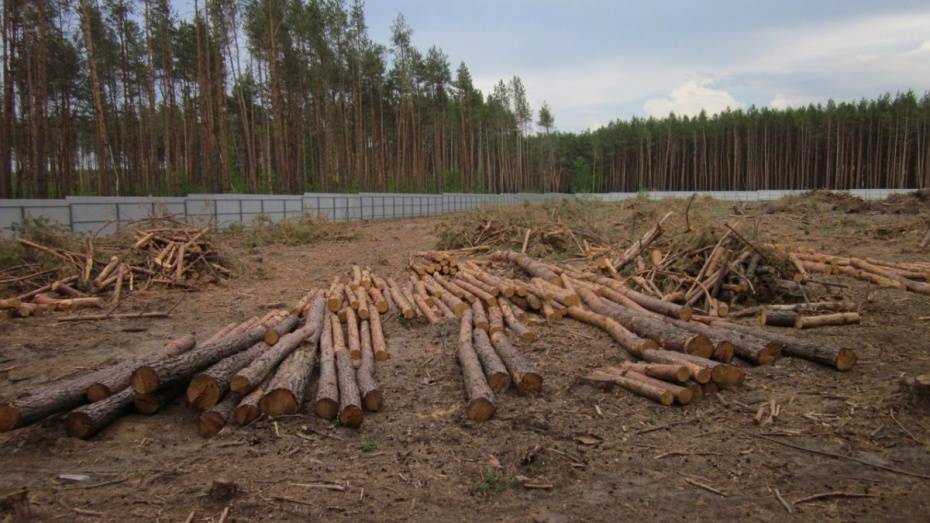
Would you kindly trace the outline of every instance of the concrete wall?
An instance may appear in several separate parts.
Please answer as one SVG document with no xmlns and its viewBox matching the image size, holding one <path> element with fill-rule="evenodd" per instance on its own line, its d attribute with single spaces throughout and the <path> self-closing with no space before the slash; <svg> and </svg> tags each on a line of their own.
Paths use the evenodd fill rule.
<svg viewBox="0 0 930 523">
<path fill-rule="evenodd" d="M 172 216 L 194 223 L 211 224 L 220 229 L 236 226 L 248 227 L 259 215 L 275 221 L 307 214 L 335 221 L 350 221 L 434 216 L 487 206 L 540 202 L 570 198 L 616 201 L 639 197 L 639 193 L 608 193 L 577 195 L 554 193 L 478 194 L 458 193 L 430 194 L 380 193 L 307 193 L 298 195 L 192 194 L 185 197 L 71 197 L 49 200 L 0 200 L 0 234 L 9 235 L 12 225 L 27 217 L 42 217 L 78 232 L 113 233 L 130 222 L 150 217 Z M 697 193 L 718 199 L 736 201 L 760 201 L 773 200 L 790 195 L 801 194 L 806 191 L 712 191 Z M 861 189 L 842 191 L 867 200 L 881 200 L 892 194 L 912 192 L 904 189 Z M 689 198 L 693 192 L 653 192 L 648 194 L 650 199 Z"/>
</svg>

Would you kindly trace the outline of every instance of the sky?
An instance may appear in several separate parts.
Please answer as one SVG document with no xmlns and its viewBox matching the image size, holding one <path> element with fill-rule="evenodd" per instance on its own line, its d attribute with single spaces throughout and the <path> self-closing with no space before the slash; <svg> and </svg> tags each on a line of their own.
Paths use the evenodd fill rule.
<svg viewBox="0 0 930 523">
<path fill-rule="evenodd" d="M 371 39 L 387 45 L 393 19 L 402 12 L 413 31 L 413 43 L 424 51 L 435 43 L 448 54 L 453 72 L 461 60 L 469 66 L 477 86 L 487 94 L 499 78 L 522 77 L 534 112 L 546 101 L 553 111 L 559 131 L 594 129 L 616 119 L 677 114 L 715 113 L 730 107 L 768 106 L 780 108 L 834 100 L 853 100 L 909 90 L 922 94 L 930 89 L 930 2 L 905 0 L 773 0 L 769 1 L 677 0 L 633 1 L 605 0 L 368 0 L 365 7 Z M 181 14 L 189 13 L 192 0 L 173 0 Z"/>
</svg>

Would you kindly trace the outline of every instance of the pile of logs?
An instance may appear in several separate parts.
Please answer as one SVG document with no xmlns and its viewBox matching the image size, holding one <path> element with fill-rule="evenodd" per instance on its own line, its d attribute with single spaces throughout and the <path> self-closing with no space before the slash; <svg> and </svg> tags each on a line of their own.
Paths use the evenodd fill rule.
<svg viewBox="0 0 930 523">
<path fill-rule="evenodd" d="M 319 418 L 339 421 L 342 426 L 357 428 L 362 424 L 364 411 L 376 412 L 382 408 L 385 400 L 376 378 L 375 362 L 389 359 L 380 315 L 388 311 L 387 301 L 376 283 L 385 281 L 368 271 L 357 270 L 351 283 L 339 287 L 340 295 L 329 291 L 311 291 L 289 310 L 275 310 L 262 317 L 229 324 L 199 344 L 189 335 L 171 341 L 159 352 L 38 387 L 25 396 L 0 403 L 0 431 L 8 431 L 68 410 L 63 422 L 68 435 L 87 439 L 129 410 L 151 415 L 181 395 L 187 405 L 199 411 L 197 432 L 208 438 L 231 424 L 246 426 L 262 415 L 272 417 L 295 414 L 307 403 Z M 309 398 L 309 382 L 317 375 L 315 397 Z"/>
<path fill-rule="evenodd" d="M 196 282 L 219 281 L 232 273 L 220 263 L 218 254 L 211 245 L 208 228 L 193 228 L 173 221 L 162 227 L 135 230 L 136 240 L 130 249 L 105 259 L 99 259 L 93 239 L 86 239 L 85 253 L 41 244 L 26 238 L 17 238 L 18 244 L 39 254 L 55 264 L 53 268 L 0 280 L 0 285 L 18 289 L 32 289 L 0 300 L 0 318 L 39 316 L 55 311 L 69 311 L 85 308 L 107 309 L 109 313 L 84 316 L 65 316 L 61 320 L 109 318 L 127 292 L 153 285 L 165 285 L 193 289 Z M 151 317 L 167 316 L 162 311 L 144 314 Z"/>
</svg>

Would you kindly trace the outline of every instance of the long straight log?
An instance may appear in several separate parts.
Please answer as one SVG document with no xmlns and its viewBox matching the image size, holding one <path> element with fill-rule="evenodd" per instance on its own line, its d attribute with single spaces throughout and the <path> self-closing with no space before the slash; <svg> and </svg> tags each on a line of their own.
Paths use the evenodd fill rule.
<svg viewBox="0 0 930 523">
<path fill-rule="evenodd" d="M 659 386 L 639 380 L 629 376 L 616 374 L 602 370 L 596 370 L 583 377 L 584 381 L 594 384 L 602 385 L 618 385 L 629 391 L 657 402 L 663 405 L 668 406 L 672 404 L 675 399 L 674 395 L 667 387 Z"/>
<path fill-rule="evenodd" d="M 303 402 L 307 383 L 313 370 L 316 353 L 316 347 L 305 343 L 291 352 L 281 363 L 267 387 L 266 393 L 259 402 L 259 406 L 263 414 L 273 417 L 297 413 Z"/>
<path fill-rule="evenodd" d="M 354 313 L 350 309 L 346 311 L 346 335 L 347 347 L 351 360 L 352 366 L 356 368 L 361 364 L 361 348 L 359 336 L 359 322 Z"/>
<path fill-rule="evenodd" d="M 491 258 L 497 260 L 506 260 L 519 266 L 525 271 L 533 276 L 541 278 L 553 284 L 558 285 L 560 281 L 559 276 L 549 268 L 540 262 L 526 255 L 512 251 L 499 251 L 492 254 Z"/>
<path fill-rule="evenodd" d="M 742 332 L 781 344 L 783 354 L 809 360 L 829 366 L 841 371 L 845 371 L 854 367 L 857 361 L 857 356 L 854 350 L 847 348 L 840 348 L 823 345 L 779 333 L 708 317 L 698 317 L 701 321 L 710 323 L 711 325 Z"/>
<path fill-rule="evenodd" d="M 84 402 L 88 388 L 98 383 L 105 383 L 111 392 L 116 384 L 127 381 L 126 377 L 131 373 L 133 368 L 141 362 L 147 363 L 189 351 L 195 344 L 193 336 L 188 335 L 174 340 L 166 345 L 154 355 L 126 363 L 119 363 L 80 375 L 60 380 L 36 388 L 27 396 L 0 403 L 0 432 L 8 431 L 37 421 L 58 412 L 75 408 Z"/>
<path fill-rule="evenodd" d="M 860 317 L 857 312 L 840 312 L 835 313 L 811 316 L 800 316 L 795 319 L 794 327 L 800 329 L 828 326 L 855 324 L 859 323 Z"/>
<path fill-rule="evenodd" d="M 620 364 L 620 368 L 627 368 L 648 376 L 665 381 L 675 383 L 686 383 L 691 377 L 691 373 L 688 367 L 684 365 L 668 364 L 644 363 L 624 362 Z"/>
<path fill-rule="evenodd" d="M 645 308 L 654 312 L 685 321 L 690 320 L 693 315 L 693 309 L 688 305 L 680 305 L 662 300 L 639 292 L 627 287 L 617 280 L 602 277 L 596 281 L 601 284 L 597 289 L 597 293 L 603 297 L 614 301 L 618 301 L 616 294 L 621 294 Z"/>
<path fill-rule="evenodd" d="M 688 363 L 710 370 L 710 380 L 724 387 L 729 387 L 742 384 L 745 378 L 745 371 L 739 367 L 701 357 L 673 351 L 658 350 L 644 352 L 643 360 L 659 363 L 683 364 Z M 697 379 L 700 375 L 693 366 L 689 366 L 692 371 L 692 375 Z"/>
<path fill-rule="evenodd" d="M 304 327 L 282 337 L 276 345 L 266 350 L 249 364 L 239 370 L 231 377 L 229 385 L 232 391 L 241 394 L 245 394 L 260 383 L 287 357 L 305 340 L 310 347 L 315 347 L 322 330 L 322 323 L 326 313 L 326 301 L 322 295 L 318 294 L 312 298 L 306 313 Z"/>
<path fill-rule="evenodd" d="M 496 333 L 490 337 L 495 350 L 509 372 L 512 380 L 520 394 L 525 395 L 536 396 L 541 392 L 543 381 L 543 375 L 537 371 L 535 366 L 524 357 L 519 351 L 514 348 L 505 334 L 501 333 Z"/>
<path fill-rule="evenodd" d="M 604 315 L 579 307 L 569 307 L 567 310 L 568 315 L 574 319 L 595 326 L 606 332 L 628 352 L 636 356 L 640 356 L 644 351 L 658 348 L 658 344 L 654 340 L 642 338 L 633 333 L 614 320 Z"/>
<path fill-rule="evenodd" d="M 142 394 L 155 391 L 164 383 L 174 381 L 188 377 L 220 360 L 245 349 L 264 339 L 267 343 L 266 334 L 270 332 L 281 333 L 288 332 L 296 326 L 298 320 L 295 315 L 290 315 L 278 323 L 274 329 L 270 329 L 264 324 L 256 326 L 237 336 L 229 336 L 213 344 L 204 346 L 179 355 L 163 359 L 149 365 L 141 365 L 133 371 L 130 382 L 136 392 Z"/>
<path fill-rule="evenodd" d="M 850 261 L 853 266 L 857 268 L 883 277 L 897 282 L 908 290 L 920 294 L 930 295 L 930 283 L 919 282 L 905 277 L 899 274 L 892 269 L 886 269 L 857 258 L 851 258 Z"/>
<path fill-rule="evenodd" d="M 388 279 L 388 289 L 391 294 L 396 305 L 401 312 L 404 319 L 409 320 L 413 319 L 416 315 L 416 311 L 414 310 L 413 306 L 406 298 L 403 293 L 401 288 L 392 279 Z"/>
<path fill-rule="evenodd" d="M 388 303 L 381 291 L 381 290 L 376 287 L 370 287 L 368 291 L 371 301 L 374 305 L 378 312 L 383 314 L 389 311 Z"/>
<path fill-rule="evenodd" d="M 476 301 L 471 304 L 471 309 L 474 327 L 487 333 L 489 331 L 490 325 L 489 321 L 485 312 L 484 307 L 480 301 Z"/>
<path fill-rule="evenodd" d="M 379 313 L 375 312 L 370 315 L 369 321 L 371 330 L 372 342 L 372 346 L 376 362 L 377 361 L 383 361 L 389 359 L 390 355 L 387 350 L 385 338 L 384 337 L 382 324 Z"/>
<path fill-rule="evenodd" d="M 362 425 L 363 415 L 361 404 L 361 398 L 356 380 L 355 371 L 351 361 L 351 356 L 346 347 L 341 325 L 335 317 L 331 317 L 332 322 L 333 350 L 336 368 L 339 391 L 339 418 L 340 424 L 352 428 L 357 428 Z"/>
<path fill-rule="evenodd" d="M 654 386 L 657 388 L 664 388 L 673 394 L 676 402 L 682 405 L 687 405 L 693 400 L 693 393 L 690 388 L 679 385 L 658 379 L 639 372 L 630 368 L 625 368 L 609 367 L 605 370 L 609 372 L 632 378 Z"/>
<path fill-rule="evenodd" d="M 480 329 L 473 329 L 473 348 L 478 357 L 481 362 L 487 380 L 487 384 L 493 392 L 499 393 L 507 389 L 511 384 L 510 376 L 504 364 L 493 348 L 486 332 Z"/>
<path fill-rule="evenodd" d="M 375 378 L 375 363 L 374 352 L 372 348 L 370 325 L 368 320 L 362 320 L 359 331 L 361 351 L 361 363 L 356 372 L 356 377 L 360 394 L 362 399 L 362 405 L 365 410 L 372 412 L 377 412 L 383 407 L 383 395 Z"/>
<path fill-rule="evenodd" d="M 319 375 L 314 410 L 317 416 L 323 419 L 332 420 L 339 414 L 339 402 L 338 379 L 336 370 L 333 340 L 334 335 L 333 331 L 332 314 L 328 314 L 323 323 L 323 329 L 319 344 L 320 351 L 319 366 Z M 374 315 L 370 320 L 378 316 Z"/>
<path fill-rule="evenodd" d="M 155 354 L 146 357 L 117 364 L 106 369 L 107 373 L 97 373 L 97 379 L 92 380 L 85 390 L 85 395 L 88 402 L 94 402 L 102 400 L 117 392 L 129 386 L 132 371 L 141 364 L 147 364 L 163 358 L 183 353 L 192 349 L 195 345 L 194 336 L 188 335 L 171 341 Z"/>
<path fill-rule="evenodd" d="M 518 319 L 513 310 L 510 301 L 503 297 L 499 297 L 497 302 L 502 314 L 504 322 L 513 332 L 521 342 L 527 343 L 531 343 L 536 340 L 535 334 L 527 328 L 525 324 Z"/>
<path fill-rule="evenodd" d="M 466 409 L 466 416 L 473 421 L 485 421 L 494 415 L 496 408 L 494 402 L 494 395 L 487 382 L 479 360 L 474 350 L 472 342 L 472 316 L 470 311 L 466 311 L 460 320 L 460 330 L 458 338 L 458 345 L 457 356 L 462 373 L 468 403 Z"/>
<path fill-rule="evenodd" d="M 66 433 L 71 437 L 86 439 L 94 435 L 128 410 L 133 403 L 134 393 L 131 388 L 127 387 L 101 401 L 82 406 L 71 411 L 65 418 L 64 422 Z"/>
</svg>

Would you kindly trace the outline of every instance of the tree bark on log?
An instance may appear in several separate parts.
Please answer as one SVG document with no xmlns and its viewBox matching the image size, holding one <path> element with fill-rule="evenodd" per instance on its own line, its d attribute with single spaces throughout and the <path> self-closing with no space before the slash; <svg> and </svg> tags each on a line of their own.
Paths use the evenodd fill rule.
<svg viewBox="0 0 930 523">
<path fill-rule="evenodd" d="M 857 361 L 857 356 L 854 350 L 847 348 L 839 348 L 822 345 L 779 333 L 775 333 L 759 328 L 755 328 L 710 317 L 700 317 L 701 321 L 709 322 L 711 325 L 746 333 L 754 336 L 781 344 L 783 354 L 809 360 L 829 366 L 841 371 L 846 371 L 854 367 Z"/>
<path fill-rule="evenodd" d="M 601 285 L 597 288 L 597 293 L 603 297 L 622 304 L 616 294 L 621 294 L 631 300 L 643 307 L 654 312 L 677 319 L 686 321 L 690 320 L 693 315 L 693 310 L 690 305 L 680 305 L 662 300 L 636 291 L 625 286 L 621 282 L 607 278 L 602 277 L 597 280 Z"/>
<path fill-rule="evenodd" d="M 86 439 L 92 436 L 108 425 L 118 417 L 125 413 L 132 404 L 134 399 L 134 393 L 131 388 L 127 387 L 120 391 L 102 400 L 72 410 L 65 418 L 64 423 L 66 432 L 70 437 Z"/>
<path fill-rule="evenodd" d="M 223 359 L 201 372 L 194 375 L 189 383 L 185 393 L 188 404 L 201 410 L 209 409 L 217 404 L 229 389 L 230 381 L 234 374 L 248 366 L 256 359 L 269 351 L 270 347 L 262 341 L 246 350 Z M 279 346 L 280 342 L 275 347 Z"/>
<path fill-rule="evenodd" d="M 691 373 L 688 367 L 684 365 L 672 364 L 640 363 L 628 362 L 622 362 L 620 368 L 627 368 L 648 376 L 665 381 L 670 382 L 686 383 L 691 377 Z"/>
<path fill-rule="evenodd" d="M 408 302 L 402 291 L 392 279 L 388 279 L 388 289 L 392 296 L 395 304 L 401 312 L 404 319 L 410 320 L 417 316 L 412 304 Z"/>
<path fill-rule="evenodd" d="M 347 310 L 346 319 L 347 348 L 351 359 L 352 367 L 357 368 L 361 363 L 362 356 L 359 335 L 359 322 L 354 314 L 351 310 Z"/>
<path fill-rule="evenodd" d="M 335 360 L 339 393 L 339 420 L 341 424 L 350 428 L 359 428 L 363 421 L 363 414 L 361 406 L 361 398 L 356 380 L 355 371 L 351 361 L 351 356 L 346 347 L 341 325 L 334 316 L 332 320 L 333 353 Z"/>
<path fill-rule="evenodd" d="M 479 329 L 473 329 L 473 348 L 479 359 L 486 376 L 486 380 L 488 385 L 494 393 L 499 393 L 505 390 L 510 386 L 511 380 L 507 369 L 501 359 L 495 351 L 486 332 Z"/>
<path fill-rule="evenodd" d="M 291 352 L 281 363 L 268 385 L 266 393 L 258 403 L 262 413 L 272 417 L 297 413 L 303 402 L 307 383 L 313 370 L 317 347 L 304 344 Z"/>
<path fill-rule="evenodd" d="M 311 347 L 315 347 L 322 331 L 322 322 L 326 314 L 326 302 L 322 295 L 316 295 L 312 299 L 307 310 L 304 327 L 286 335 L 274 346 L 265 351 L 256 359 L 233 375 L 230 381 L 230 389 L 234 392 L 244 395 L 266 379 L 278 365 L 305 341 Z"/>
<path fill-rule="evenodd" d="M 332 420 L 339 414 L 339 402 L 338 379 L 336 372 L 335 359 L 333 343 L 332 315 L 330 313 L 324 321 L 323 330 L 319 343 L 320 352 L 319 365 L 319 375 L 314 409 L 317 416 L 323 419 Z"/>
<path fill-rule="evenodd" d="M 505 297 L 499 297 L 497 302 L 502 314 L 504 322 L 513 332 L 521 342 L 528 343 L 533 343 L 536 339 L 535 334 L 522 322 L 515 315 L 510 302 Z"/>
<path fill-rule="evenodd" d="M 86 387 L 85 395 L 88 402 L 100 401 L 112 395 L 114 391 L 120 391 L 129 386 L 132 372 L 141 364 L 146 364 L 191 350 L 196 344 L 193 336 L 188 335 L 173 340 L 167 344 L 156 354 L 138 359 L 120 363 L 107 368 L 105 374 L 94 380 Z"/>
<path fill-rule="evenodd" d="M 494 395 L 487 382 L 480 362 L 474 350 L 472 343 L 472 315 L 470 311 L 466 311 L 460 320 L 460 330 L 458 340 L 457 358 L 461 369 L 468 403 L 466 407 L 466 415 L 470 420 L 478 422 L 485 421 L 494 415 L 496 408 L 494 402 Z"/>
<path fill-rule="evenodd" d="M 568 315 L 574 319 L 595 326 L 606 332 L 629 353 L 639 357 L 644 351 L 658 348 L 658 344 L 653 340 L 641 338 L 630 331 L 614 320 L 604 315 L 579 307 L 569 307 L 567 310 Z"/>
<path fill-rule="evenodd" d="M 537 371 L 535 366 L 513 347 L 506 335 L 502 333 L 496 333 L 490 337 L 495 350 L 509 372 L 513 382 L 521 395 L 537 396 L 541 391 L 544 377 Z"/>
<path fill-rule="evenodd" d="M 488 322 L 489 320 L 488 334 L 492 335 L 496 333 L 500 333 L 504 331 L 503 315 L 499 307 L 495 304 L 488 304 Z"/>
<path fill-rule="evenodd" d="M 376 362 L 377 361 L 383 361 L 389 359 L 390 355 L 386 347 L 386 343 L 383 332 L 383 329 L 379 314 L 373 313 L 369 318 L 372 340 L 372 346 Z"/>
<path fill-rule="evenodd" d="M 99 383 L 104 384 L 112 392 L 114 386 L 125 379 L 140 362 L 146 363 L 172 357 L 190 350 L 194 345 L 194 337 L 189 335 L 181 337 L 170 342 L 154 355 L 126 363 L 119 363 L 80 375 L 59 380 L 33 389 L 28 396 L 13 399 L 0 404 L 0 433 L 33 423 L 55 413 L 77 407 L 84 401 L 89 387 Z"/>
<path fill-rule="evenodd" d="M 674 395 L 667 387 L 661 387 L 628 376 L 615 374 L 601 370 L 596 370 L 583 377 L 583 380 L 589 383 L 602 386 L 607 386 L 618 385 L 636 394 L 654 401 L 666 406 L 671 405 L 675 399 Z"/>
<path fill-rule="evenodd" d="M 473 326 L 487 333 L 489 331 L 490 325 L 489 321 L 485 312 L 484 307 L 480 301 L 476 301 L 471 304 L 471 309 L 473 320 Z"/>
<path fill-rule="evenodd" d="M 532 276 L 538 277 L 555 285 L 559 284 L 560 280 L 559 276 L 545 265 L 538 261 L 526 255 L 512 251 L 498 251 L 491 255 L 491 259 L 508 261 L 517 265 Z"/>
<path fill-rule="evenodd" d="M 620 257 L 615 260 L 612 260 L 611 264 L 615 271 L 619 271 L 628 263 L 639 256 L 651 243 L 663 233 L 662 225 L 674 212 L 670 211 L 661 218 L 649 229 L 644 233 L 642 237 L 624 251 Z"/>
<path fill-rule="evenodd" d="M 738 367 L 720 362 L 688 354 L 664 350 L 645 351 L 642 358 L 648 361 L 659 363 L 684 364 L 689 366 L 695 379 L 700 382 L 703 377 L 695 366 L 710 370 L 710 380 L 724 387 L 729 387 L 741 384 L 745 378 L 745 371 Z"/>
<path fill-rule="evenodd" d="M 784 327 L 794 327 L 796 322 L 800 316 L 797 312 L 789 310 L 763 310 L 759 317 L 759 321 L 760 325 L 764 325 Z"/>
<path fill-rule="evenodd" d="M 183 394 L 185 386 L 184 381 L 175 381 L 167 384 L 157 390 L 150 393 L 135 393 L 134 404 L 135 409 L 138 413 L 149 415 L 157 413 L 162 407 L 172 402 L 179 396 Z"/>
<path fill-rule="evenodd" d="M 140 366 L 133 371 L 131 379 L 131 385 L 136 392 L 142 394 L 155 391 L 164 383 L 188 377 L 200 370 L 213 364 L 220 360 L 245 349 L 266 338 L 266 334 L 270 332 L 289 332 L 296 325 L 298 320 L 296 316 L 290 315 L 278 323 L 274 329 L 268 329 L 267 324 L 261 324 L 252 328 L 241 334 L 227 337 L 213 344 L 204 346 L 173 357 L 162 359 L 150 365 Z"/>
<path fill-rule="evenodd" d="M 368 290 L 371 300 L 378 312 L 383 314 L 389 311 L 388 303 L 381 291 L 381 290 L 375 287 L 368 288 Z"/>
<path fill-rule="evenodd" d="M 796 318 L 794 327 L 798 329 L 812 328 L 816 327 L 854 324 L 858 324 L 860 320 L 860 315 L 856 312 L 841 312 L 837 313 L 811 316 L 800 316 Z"/>
<path fill-rule="evenodd" d="M 628 368 L 609 367 L 605 370 L 612 373 L 616 372 L 620 375 L 633 378 L 648 384 L 650 384 L 657 388 L 664 388 L 673 394 L 676 402 L 682 405 L 687 405 L 693 400 L 693 392 L 690 388 L 661 380 Z"/>
<path fill-rule="evenodd" d="M 362 399 L 362 405 L 365 410 L 372 412 L 377 412 L 383 407 L 383 394 L 380 389 L 375 378 L 375 363 L 374 352 L 372 348 L 370 325 L 368 320 L 363 320 L 360 327 L 361 363 L 356 372 L 356 376 L 360 394 Z"/>
<path fill-rule="evenodd" d="M 211 437 L 220 432 L 232 418 L 235 410 L 241 399 L 240 395 L 230 391 L 223 399 L 223 400 L 207 410 L 201 412 L 198 418 L 198 432 L 200 436 L 206 438 Z"/>
<path fill-rule="evenodd" d="M 243 426 L 247 425 L 259 417 L 261 412 L 259 402 L 265 394 L 274 377 L 275 372 L 271 372 L 260 385 L 244 396 L 238 404 L 233 412 L 233 419 L 238 425 Z"/>
</svg>

